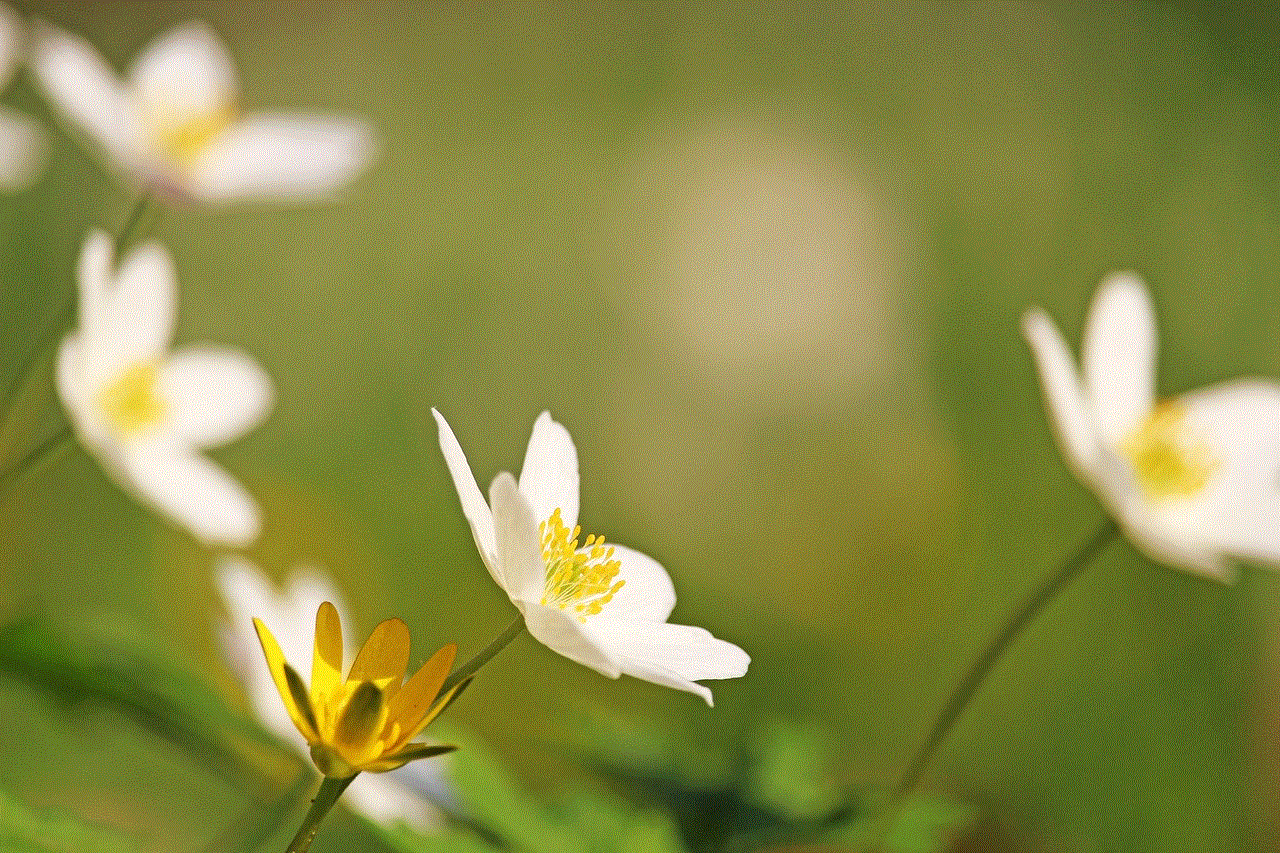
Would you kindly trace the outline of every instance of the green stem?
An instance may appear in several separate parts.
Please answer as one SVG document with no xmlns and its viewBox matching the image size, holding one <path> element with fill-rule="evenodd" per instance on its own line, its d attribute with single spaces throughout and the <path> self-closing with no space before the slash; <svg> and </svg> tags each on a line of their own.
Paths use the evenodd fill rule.
<svg viewBox="0 0 1280 853">
<path fill-rule="evenodd" d="M 1013 613 L 1001 630 L 980 654 L 948 699 L 927 738 L 904 774 L 894 792 L 894 801 L 899 800 L 914 789 L 920 780 L 927 765 L 973 697 L 1009 645 L 1035 617 L 1119 532 L 1116 523 L 1109 518 L 1101 528 L 1087 541 Z"/>
<path fill-rule="evenodd" d="M 475 673 L 513 640 L 522 633 L 525 627 L 523 615 L 517 615 L 516 619 L 493 641 L 466 663 L 454 670 L 445 681 L 440 690 L 440 695 L 446 694 L 450 689 Z"/>
<path fill-rule="evenodd" d="M 0 493 L 4 492 L 30 472 L 36 468 L 38 464 L 51 458 L 54 453 L 67 447 L 72 434 L 71 427 L 64 426 L 7 469 L 0 473 Z"/>
<path fill-rule="evenodd" d="M 19 364 L 12 383 L 8 385 L 0 401 L 0 416 L 6 424 L 11 416 L 16 399 L 28 382 L 37 361 L 49 348 L 72 319 L 76 304 L 76 287 L 72 286 L 67 292 L 57 312 L 41 333 L 35 336 L 35 342 Z M 152 195 L 144 191 L 139 196 L 115 240 L 115 246 L 117 263 L 132 241 L 141 235 L 140 227 L 146 213 L 151 207 Z"/>
<path fill-rule="evenodd" d="M 150 209 L 153 198 L 149 191 L 142 191 L 138 197 L 114 243 L 116 260 L 117 264 L 136 238 L 141 236 L 143 231 L 139 229 L 145 215 Z"/>
<path fill-rule="evenodd" d="M 307 853 L 318 831 L 319 824 L 333 807 L 342 793 L 359 773 L 344 778 L 324 777 L 310 808 L 307 813 L 300 828 L 287 849 L 286 853 Z"/>
</svg>

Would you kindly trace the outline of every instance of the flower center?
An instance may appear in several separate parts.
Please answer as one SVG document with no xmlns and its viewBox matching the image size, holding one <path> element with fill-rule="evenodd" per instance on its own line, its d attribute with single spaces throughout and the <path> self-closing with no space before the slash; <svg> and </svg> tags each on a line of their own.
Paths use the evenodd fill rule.
<svg viewBox="0 0 1280 853">
<path fill-rule="evenodd" d="M 157 104 L 150 112 L 150 119 L 159 149 L 184 167 L 190 167 L 200 155 L 238 119 L 239 111 L 235 102 L 227 101 L 204 111 L 193 113 L 180 113 Z"/>
<path fill-rule="evenodd" d="M 620 561 L 614 558 L 614 547 L 606 545 L 603 537 L 588 535 L 580 550 L 578 542 L 581 530 L 577 525 L 570 531 L 563 523 L 558 507 L 548 519 L 539 525 L 543 558 L 546 568 L 545 585 L 542 605 L 572 612 L 585 624 L 587 616 L 598 614 L 601 610 L 624 585 L 624 580 L 614 580 L 621 567 Z"/>
<path fill-rule="evenodd" d="M 1149 416 L 1119 447 L 1132 463 L 1139 484 L 1147 499 L 1153 502 L 1175 498 L 1192 497 L 1203 489 L 1219 465 L 1207 445 L 1195 435 L 1189 435 L 1185 427 L 1185 410 L 1175 401 L 1166 401 L 1157 405 Z"/>
<path fill-rule="evenodd" d="M 167 412 L 166 402 L 157 395 L 159 362 L 154 359 L 133 364 L 116 379 L 101 390 L 98 397 L 98 402 L 111 428 L 122 438 L 127 438 L 161 421 Z"/>
</svg>

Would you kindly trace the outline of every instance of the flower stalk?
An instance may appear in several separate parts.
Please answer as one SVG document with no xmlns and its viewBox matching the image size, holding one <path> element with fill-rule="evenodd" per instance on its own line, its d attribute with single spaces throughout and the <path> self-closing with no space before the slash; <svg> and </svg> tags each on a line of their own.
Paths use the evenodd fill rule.
<svg viewBox="0 0 1280 853">
<path fill-rule="evenodd" d="M 287 849 L 286 853 L 307 853 L 318 831 L 319 825 L 336 803 L 342 793 L 358 774 L 340 778 L 325 776 L 299 829 Z"/>
<path fill-rule="evenodd" d="M 1116 522 L 1109 518 L 1099 530 L 1088 540 L 1013 613 L 1000 631 L 977 657 L 940 712 L 928 736 L 894 790 L 894 801 L 898 801 L 913 790 L 919 782 L 926 767 L 976 693 L 1007 648 L 1047 604 L 1070 583 L 1119 532 Z"/>
<path fill-rule="evenodd" d="M 441 688 L 441 693 L 447 693 L 451 688 L 472 676 L 524 631 L 525 625 L 523 616 L 518 615 L 513 621 L 499 636 L 467 662 L 454 670 L 446 679 Z"/>
</svg>

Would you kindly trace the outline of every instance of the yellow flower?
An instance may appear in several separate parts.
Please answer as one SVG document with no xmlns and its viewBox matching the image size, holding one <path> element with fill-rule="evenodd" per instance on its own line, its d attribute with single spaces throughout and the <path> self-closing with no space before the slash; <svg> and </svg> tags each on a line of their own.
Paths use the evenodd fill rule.
<svg viewBox="0 0 1280 853">
<path fill-rule="evenodd" d="M 345 680 L 342 676 L 343 641 L 337 609 L 326 600 L 317 610 L 310 690 L 297 672 L 286 662 L 277 641 L 260 619 L 253 619 L 273 680 L 296 727 L 307 740 L 314 763 L 325 776 L 343 778 L 362 771 L 382 772 L 394 769 L 412 760 L 439 755 L 456 749 L 452 746 L 410 742 L 455 699 L 470 680 L 459 683 L 442 696 L 438 695 L 453 665 L 457 647 L 449 643 L 434 654 L 412 677 L 405 681 L 410 651 L 410 633 L 402 620 L 391 618 L 379 624 L 354 660 Z"/>
</svg>

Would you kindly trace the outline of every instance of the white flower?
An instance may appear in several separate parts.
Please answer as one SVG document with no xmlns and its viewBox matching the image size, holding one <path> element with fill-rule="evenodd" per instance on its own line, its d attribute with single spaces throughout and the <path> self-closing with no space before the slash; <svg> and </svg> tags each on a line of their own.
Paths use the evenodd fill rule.
<svg viewBox="0 0 1280 853">
<path fill-rule="evenodd" d="M 0 190 L 13 191 L 26 187 L 35 176 L 47 153 L 45 137 L 38 123 L 25 115 L 0 107 Z M 7 5 L 0 3 L 0 88 L 7 85 L 24 50 L 28 27 L 22 17 Z"/>
<path fill-rule="evenodd" d="M 173 197 L 219 204 L 244 199 L 305 200 L 323 197 L 347 183 L 371 161 L 375 147 L 370 127 L 360 119 L 288 114 L 240 114 L 237 74 L 220 40 L 205 24 L 194 22 L 176 27 L 151 42 L 134 62 L 125 81 L 119 78 L 90 44 L 78 37 L 48 25 L 39 26 L 32 49 L 31 66 L 55 105 L 101 149 L 109 164 L 143 187 Z"/>
<path fill-rule="evenodd" d="M 1093 300 L 1083 336 L 1081 377 L 1056 326 L 1042 311 L 1032 310 L 1023 317 L 1023 330 L 1037 361 L 1047 406 L 1063 453 L 1077 476 L 1097 494 L 1133 542 L 1157 560 L 1230 582 L 1235 573 L 1228 556 L 1280 564 L 1280 384 L 1259 380 L 1239 380 L 1160 401 L 1155 398 L 1156 331 L 1153 308 L 1142 282 L 1135 275 L 1118 274 L 1104 281 Z"/>
<path fill-rule="evenodd" d="M 676 600 L 669 574 L 653 558 L 619 545 L 605 545 L 603 538 L 588 536 L 579 548 L 579 483 L 577 453 L 567 430 L 544 411 L 535 422 L 518 482 L 507 472 L 497 475 L 490 488 L 490 504 L 486 504 L 463 452 L 442 414 L 432 409 L 438 424 L 441 448 L 482 559 L 492 576 L 519 610 L 531 635 L 554 651 L 612 678 L 625 674 L 701 696 L 711 705 L 711 691 L 695 681 L 744 676 L 750 659 L 743 650 L 697 627 L 666 623 Z"/>
<path fill-rule="evenodd" d="M 246 354 L 230 349 L 199 345 L 168 353 L 175 322 L 176 298 L 175 273 L 170 255 L 155 242 L 133 250 L 114 272 L 112 240 L 103 232 L 94 232 L 86 242 L 79 263 L 79 327 L 65 338 L 58 353 L 57 378 L 58 393 L 83 444 L 99 457 L 108 473 L 122 486 L 208 543 L 246 545 L 258 535 L 259 515 L 255 503 L 229 475 L 197 451 L 202 448 L 220 445 L 244 433 L 264 418 L 274 397 L 270 379 Z"/>
<path fill-rule="evenodd" d="M 255 616 L 269 626 L 287 661 L 307 661 L 313 652 L 315 613 L 323 601 L 332 602 L 342 624 L 351 625 L 341 595 L 326 574 L 316 569 L 298 569 L 281 593 L 250 563 L 231 556 L 221 560 L 215 576 L 230 617 L 219 634 L 225 658 L 245 685 L 251 705 L 265 727 L 296 750 L 305 761 L 311 762 L 308 744 L 291 719 L 276 687 L 252 626 Z M 432 803 L 452 801 L 451 786 L 444 780 L 445 757 L 431 761 L 411 763 L 387 773 L 363 773 L 356 777 L 344 795 L 348 805 L 371 820 L 388 825 L 400 820 L 421 831 L 438 828 L 442 817 Z M 355 649 L 348 644 L 343 659 L 354 659 Z"/>
</svg>

